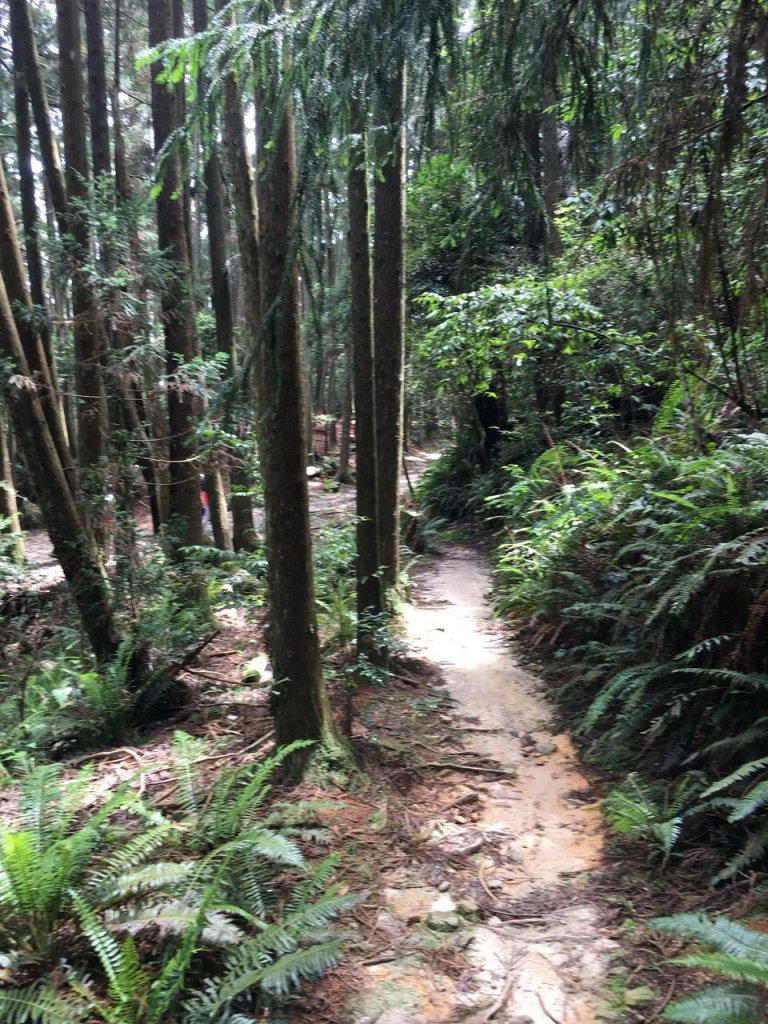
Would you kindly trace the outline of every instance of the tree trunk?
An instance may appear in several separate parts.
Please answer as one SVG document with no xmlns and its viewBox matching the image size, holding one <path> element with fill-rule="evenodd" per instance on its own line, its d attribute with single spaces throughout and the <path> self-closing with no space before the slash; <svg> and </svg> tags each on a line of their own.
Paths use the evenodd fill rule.
<svg viewBox="0 0 768 1024">
<path fill-rule="evenodd" d="M 261 320 L 261 295 L 259 257 L 259 230 L 257 202 L 245 137 L 239 95 L 235 82 L 229 78 L 224 85 L 223 120 L 222 132 L 230 181 L 240 255 L 240 273 L 245 310 L 245 318 L 250 328 L 252 341 L 255 341 Z M 243 461 L 236 461 L 231 473 L 233 532 L 233 543 L 236 551 L 253 550 L 258 546 L 258 538 L 253 522 L 253 510 L 250 492 L 252 485 Z M 248 369 L 245 374 L 244 389 L 246 396 L 250 396 L 252 375 Z M 233 346 L 231 354 L 232 373 L 237 369 L 237 353 Z M 225 5 L 221 1 L 218 10 Z"/>
<path fill-rule="evenodd" d="M 559 140 L 559 127 L 556 113 L 551 109 L 541 115 L 542 196 L 546 218 L 547 235 L 546 250 L 549 257 L 559 257 L 562 253 L 562 244 L 555 220 L 556 211 L 560 198 L 562 183 Z M 546 100 L 549 108 L 553 107 L 555 102 L 554 96 Z"/>
<path fill-rule="evenodd" d="M 191 274 L 181 161 L 178 153 L 172 153 L 166 162 L 162 184 L 156 202 L 159 247 L 173 263 L 173 272 L 169 274 L 161 300 L 166 352 L 166 371 L 169 376 L 168 393 L 170 476 L 170 510 L 175 548 L 202 544 L 204 538 L 200 510 L 200 487 L 196 430 L 199 417 L 199 402 L 177 377 L 180 366 L 191 361 L 199 354 L 191 289 Z M 180 112 L 175 87 L 159 84 L 156 79 L 161 69 L 156 63 L 152 69 L 152 108 L 155 154 L 159 153 L 170 136 L 180 125 Z M 149 0 L 149 40 L 151 46 L 157 46 L 171 37 L 174 25 L 172 0 Z"/>
<path fill-rule="evenodd" d="M 350 331 L 352 344 L 353 384 L 356 425 L 356 579 L 358 628 L 357 633 L 358 654 L 372 657 L 375 653 L 375 618 L 381 614 L 383 605 L 379 567 L 377 519 L 377 469 L 372 296 L 369 233 L 370 222 L 368 179 L 368 166 L 364 115 L 359 105 L 355 104 L 352 111 L 351 130 L 355 140 L 350 153 L 347 185 L 349 217 L 348 247 L 350 267 Z"/>
<path fill-rule="evenodd" d="M 20 246 L 15 223 L 10 193 L 8 189 L 3 166 L 0 160 L 0 270 L 4 278 L 9 301 L 17 307 L 16 322 L 26 361 L 38 391 L 40 402 L 70 489 L 74 492 L 76 486 L 75 471 L 63 424 L 63 411 L 56 393 L 51 372 L 40 335 L 35 326 L 31 315 L 21 315 L 20 310 L 32 311 L 32 301 L 27 288 Z"/>
<path fill-rule="evenodd" d="M 230 376 L 235 374 L 237 367 L 233 314 L 227 263 L 227 221 L 224 198 L 224 184 L 218 157 L 214 152 L 209 155 L 204 168 L 205 198 L 212 305 L 216 323 L 217 351 L 227 354 Z M 219 550 L 234 551 L 221 469 L 217 466 L 210 466 L 206 475 L 210 484 L 209 495 L 214 541 Z M 207 0 L 193 0 L 194 32 L 199 33 L 205 31 L 208 25 Z M 201 95 L 205 89 L 205 78 L 201 71 L 199 85 Z"/>
<path fill-rule="evenodd" d="M 88 82 L 88 106 L 91 135 L 92 165 L 94 178 L 111 173 L 110 145 L 108 115 L 108 95 L 101 0 L 84 0 L 84 9 L 86 29 Z"/>
<path fill-rule="evenodd" d="M 374 289 L 374 344 L 375 358 L 378 531 L 378 547 L 385 590 L 397 588 L 399 573 L 399 526 L 400 478 L 402 455 L 405 304 L 404 281 L 405 221 L 404 187 L 405 183 L 405 128 L 403 123 L 405 100 L 405 74 L 401 70 L 392 85 L 392 92 L 386 99 L 386 112 L 392 132 L 391 148 L 375 182 Z"/>
<path fill-rule="evenodd" d="M 105 664 L 115 659 L 119 646 L 119 636 L 107 578 L 96 546 L 78 509 L 64 472 L 35 388 L 30 383 L 31 377 L 11 309 L 4 281 L 0 276 L 0 352 L 12 365 L 15 375 L 6 385 L 6 402 L 16 436 L 23 450 L 54 551 L 70 587 L 85 630 L 98 661 Z"/>
<path fill-rule="evenodd" d="M 23 565 L 25 558 L 25 552 L 23 536 L 20 525 L 10 456 L 7 435 L 4 401 L 0 395 L 0 514 L 7 522 L 0 527 L 0 534 L 9 535 L 12 539 L 10 549 L 11 560 L 18 565 Z"/>
<path fill-rule="evenodd" d="M 352 361 L 351 346 L 348 342 L 345 353 L 342 404 L 341 433 L 337 472 L 335 478 L 338 482 L 348 484 L 352 482 L 349 466 L 350 462 L 350 444 L 352 409 Z"/>
<path fill-rule="evenodd" d="M 116 371 L 125 428 L 140 440 L 140 452 L 137 461 L 147 485 L 154 534 L 158 533 L 169 516 L 169 493 L 170 485 L 167 452 L 167 429 L 155 434 L 147 420 L 144 398 L 138 379 L 136 360 L 132 357 L 127 367 Z M 119 101 L 120 7 L 118 2 L 115 14 L 115 80 L 111 98 L 113 126 L 116 201 L 118 205 L 131 202 L 133 198 L 121 125 Z M 137 265 L 141 258 L 138 228 L 132 222 L 130 230 L 130 251 Z M 133 330 L 120 329 L 115 339 L 116 348 L 134 339 Z M 139 292 L 139 299 L 145 302 L 146 296 Z"/>
<path fill-rule="evenodd" d="M 38 310 L 39 328 L 46 360 L 50 371 L 51 381 L 55 389 L 62 430 L 66 439 L 63 412 L 56 377 L 56 365 L 47 313 L 43 267 L 40 250 L 38 231 L 38 212 L 35 192 L 36 186 L 32 151 L 29 94 L 26 76 L 21 68 L 15 68 L 14 90 L 16 125 L 16 144 L 24 245 L 31 298 Z"/>
<path fill-rule="evenodd" d="M 292 235 L 296 230 L 295 199 L 296 169 L 293 111 L 287 100 L 265 178 L 261 202 L 261 284 L 266 322 L 256 369 L 260 463 L 263 477 L 270 602 L 270 634 L 274 677 L 278 681 L 270 699 L 278 746 L 299 739 L 313 739 L 324 743 L 336 740 L 329 702 L 322 678 L 314 600 L 314 586 L 306 471 L 307 440 L 304 432 L 305 382 L 301 347 L 298 278 L 291 251 Z M 293 772 L 298 775 L 309 758 L 303 749 L 294 758 Z"/>
<path fill-rule="evenodd" d="M 61 109 L 66 171 L 68 209 L 66 242 L 72 267 L 72 305 L 74 322 L 75 384 L 78 397 L 78 453 L 81 468 L 87 471 L 96 505 L 93 516 L 96 523 L 101 521 L 102 476 L 107 449 L 107 406 L 103 375 L 104 335 L 99 309 L 88 280 L 88 265 L 93 257 L 87 211 L 89 171 L 81 58 L 80 10 L 78 0 L 57 0 L 57 21 L 61 91 Z"/>
<path fill-rule="evenodd" d="M 30 96 L 44 171 L 52 205 L 57 217 L 60 235 L 66 234 L 67 191 L 57 144 L 52 132 L 47 96 L 40 69 L 33 22 L 26 0 L 9 0 L 14 70 L 24 75 Z"/>
</svg>

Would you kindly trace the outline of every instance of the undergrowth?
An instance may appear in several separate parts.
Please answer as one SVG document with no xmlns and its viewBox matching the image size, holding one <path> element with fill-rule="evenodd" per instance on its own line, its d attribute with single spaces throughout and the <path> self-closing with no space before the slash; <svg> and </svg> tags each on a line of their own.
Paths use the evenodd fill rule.
<svg viewBox="0 0 768 1024">
<path fill-rule="evenodd" d="M 319 820 L 328 803 L 275 801 L 270 798 L 270 776 L 295 745 L 263 761 L 224 771 L 213 787 L 202 763 L 208 759 L 198 741 L 178 732 L 174 747 L 173 775 L 176 798 L 174 814 L 166 814 L 125 784 L 102 802 L 94 801 L 92 767 L 66 782 L 59 766 L 22 764 L 18 827 L 0 832 L 0 964 L 4 986 L 0 993 L 0 1018 L 7 1024 L 101 1021 L 105 1024 L 246 1024 L 286 998 L 303 980 L 316 978 L 336 960 L 341 948 L 331 929 L 333 920 L 356 901 L 337 880 L 337 857 L 308 858 L 307 852 L 329 844 L 329 835 Z"/>
<path fill-rule="evenodd" d="M 502 534 L 496 569 L 497 609 L 552 658 L 564 680 L 559 697 L 582 718 L 580 730 L 592 758 L 615 771 L 642 762 L 644 774 L 674 788 L 687 779 L 679 812 L 656 822 L 676 820 L 663 838 L 656 836 L 665 859 L 679 836 L 694 835 L 706 814 L 708 829 L 717 821 L 724 862 L 718 878 L 728 877 L 761 858 L 768 848 L 768 759 L 762 759 L 768 732 L 768 533 L 764 522 L 768 499 L 768 435 L 758 432 L 732 435 L 710 453 L 681 453 L 654 439 L 631 446 L 615 444 L 607 453 L 559 445 L 538 458 L 528 473 L 511 466 L 507 488 L 486 502 Z M 645 817 L 644 799 L 634 799 L 638 819 Z"/>
</svg>

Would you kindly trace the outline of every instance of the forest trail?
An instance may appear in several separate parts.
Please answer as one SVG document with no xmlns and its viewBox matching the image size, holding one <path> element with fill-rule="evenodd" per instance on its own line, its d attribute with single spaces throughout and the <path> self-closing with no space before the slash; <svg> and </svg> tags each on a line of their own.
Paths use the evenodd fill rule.
<svg viewBox="0 0 768 1024">
<path fill-rule="evenodd" d="M 435 777 L 410 791 L 414 818 L 437 797 L 445 812 L 456 804 L 450 785 L 461 786 L 458 814 L 430 812 L 417 834 L 423 854 L 385 888 L 382 928 L 394 919 L 409 926 L 397 961 L 365 968 L 367 994 L 351 1017 L 355 1024 L 429 1024 L 465 1021 L 474 1024 L 594 1024 L 598 1019 L 600 992 L 616 945 L 600 925 L 600 912 L 588 895 L 589 872 L 601 866 L 602 830 L 599 810 L 589 802 L 589 788 L 569 738 L 549 732 L 550 708 L 537 692 L 537 679 L 519 666 L 493 616 L 486 596 L 492 581 L 483 555 L 474 549 L 453 547 L 417 575 L 414 603 L 404 609 L 407 647 L 439 666 L 462 745 L 480 765 L 496 764 L 506 775 L 483 771 Z M 414 928 L 432 936 L 443 954 L 458 952 L 464 969 L 440 971 L 440 957 L 415 956 Z"/>
</svg>

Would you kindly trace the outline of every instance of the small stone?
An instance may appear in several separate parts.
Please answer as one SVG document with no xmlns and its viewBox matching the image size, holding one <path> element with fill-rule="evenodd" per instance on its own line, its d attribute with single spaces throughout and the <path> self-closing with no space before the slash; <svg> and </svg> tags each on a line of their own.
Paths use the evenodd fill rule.
<svg viewBox="0 0 768 1024">
<path fill-rule="evenodd" d="M 550 742 L 544 742 L 537 744 L 535 749 L 538 754 L 544 756 L 548 756 L 557 752 L 559 748 L 558 748 L 557 744 Z"/>
<path fill-rule="evenodd" d="M 474 900 L 468 899 L 458 901 L 456 908 L 456 912 L 464 918 L 473 919 L 478 919 L 480 910 L 479 906 Z"/>
<path fill-rule="evenodd" d="M 462 950 L 466 949 L 471 945 L 475 938 L 474 933 L 470 931 L 465 931 L 455 935 L 454 944 L 457 949 Z"/>
<path fill-rule="evenodd" d="M 489 927 L 496 928 L 501 927 L 503 924 L 502 920 L 496 916 L 492 916 L 486 922 Z"/>
<path fill-rule="evenodd" d="M 503 887 L 503 882 L 499 879 L 488 879 L 487 884 L 488 888 L 492 890 L 501 890 Z"/>
<path fill-rule="evenodd" d="M 450 888 L 450 883 L 446 880 L 442 880 L 437 887 L 439 892 L 443 893 L 447 892 Z"/>
<path fill-rule="evenodd" d="M 462 924 L 461 919 L 457 914 L 451 911 L 434 911 L 428 915 L 426 922 L 427 926 L 434 931 L 449 932 L 458 931 Z"/>
<path fill-rule="evenodd" d="M 505 853 L 507 860 L 514 864 L 519 865 L 523 864 L 525 860 L 525 850 L 521 843 L 513 841 L 509 841 L 505 847 Z"/>
<path fill-rule="evenodd" d="M 456 815 L 455 819 L 454 819 L 457 824 L 467 824 L 469 820 L 465 817 L 461 815 Z"/>
<path fill-rule="evenodd" d="M 656 997 L 655 992 L 648 985 L 625 990 L 624 995 L 624 1004 L 628 1007 L 637 1007 L 654 1001 Z"/>
</svg>

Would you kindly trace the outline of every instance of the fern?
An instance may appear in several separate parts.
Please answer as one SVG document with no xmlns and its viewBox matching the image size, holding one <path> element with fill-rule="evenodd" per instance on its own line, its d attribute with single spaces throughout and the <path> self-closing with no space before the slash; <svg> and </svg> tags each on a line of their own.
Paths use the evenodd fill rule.
<svg viewBox="0 0 768 1024">
<path fill-rule="evenodd" d="M 89 1014 L 89 1004 L 73 994 L 65 994 L 42 981 L 27 986 L 0 990 L 0 1018 L 4 1024 L 72 1024 L 86 1019 Z"/>
<path fill-rule="evenodd" d="M 768 936 L 722 917 L 712 919 L 703 914 L 679 914 L 671 917 L 657 919 L 651 923 L 660 930 L 691 937 L 701 943 L 714 947 L 717 952 L 691 955 L 677 958 L 672 962 L 704 969 L 738 981 L 738 985 L 712 986 L 671 1004 L 664 1013 L 665 1019 L 690 1024 L 761 1024 L 768 1006 Z"/>
</svg>

